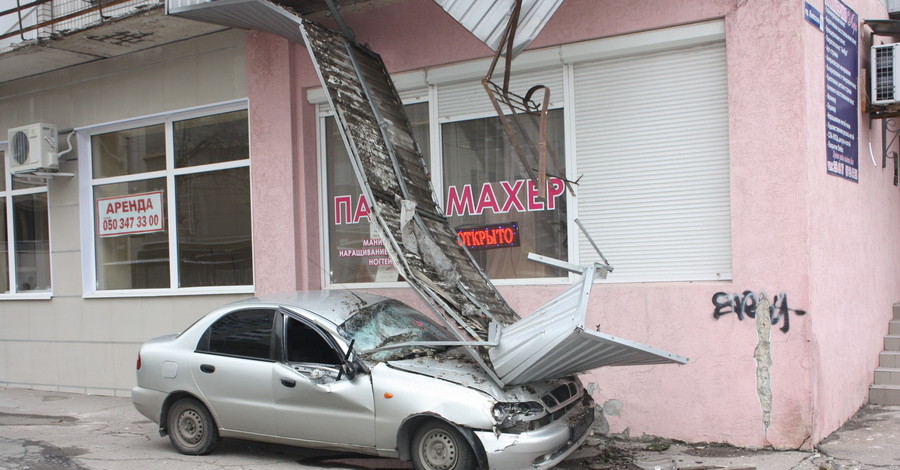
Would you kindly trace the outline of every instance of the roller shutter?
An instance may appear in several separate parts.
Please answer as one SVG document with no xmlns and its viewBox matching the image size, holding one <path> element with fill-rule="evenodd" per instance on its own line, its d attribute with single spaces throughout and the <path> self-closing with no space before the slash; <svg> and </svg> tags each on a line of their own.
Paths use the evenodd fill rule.
<svg viewBox="0 0 900 470">
<path fill-rule="evenodd" d="M 615 268 L 608 281 L 671 281 L 732 279 L 731 253 L 728 118 L 725 45 L 720 42 L 691 48 L 618 58 L 574 66 L 574 104 L 577 175 L 584 175 L 578 190 L 577 205 L 579 217 Z M 579 235 L 578 248 L 581 263 L 598 260 L 598 256 L 585 238 Z"/>
</svg>

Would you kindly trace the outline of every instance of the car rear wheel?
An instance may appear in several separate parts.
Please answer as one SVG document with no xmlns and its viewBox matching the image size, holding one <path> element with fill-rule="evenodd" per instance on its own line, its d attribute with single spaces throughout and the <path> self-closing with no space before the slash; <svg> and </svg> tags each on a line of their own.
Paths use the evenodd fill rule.
<svg viewBox="0 0 900 470">
<path fill-rule="evenodd" d="M 168 434 L 172 444 L 180 453 L 190 455 L 204 455 L 210 453 L 216 448 L 220 441 L 217 429 L 211 415 L 204 405 L 194 398 L 185 397 L 180 399 L 174 403 L 169 411 L 167 421 Z"/>
<path fill-rule="evenodd" d="M 459 431 L 452 426 L 442 421 L 432 420 L 420 426 L 415 432 L 412 443 L 412 458 L 414 466 L 417 470 L 469 470 L 475 468 L 475 462 L 474 455 L 465 439 Z"/>
</svg>

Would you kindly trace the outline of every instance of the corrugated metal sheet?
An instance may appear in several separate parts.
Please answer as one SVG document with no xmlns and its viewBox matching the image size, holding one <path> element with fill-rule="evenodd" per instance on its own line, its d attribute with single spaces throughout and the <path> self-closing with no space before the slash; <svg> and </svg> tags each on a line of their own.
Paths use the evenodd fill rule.
<svg viewBox="0 0 900 470">
<path fill-rule="evenodd" d="M 498 346 L 489 351 L 495 372 L 504 384 L 520 384 L 548 378 L 560 377 L 605 366 L 642 365 L 688 362 L 686 358 L 649 346 L 596 331 L 585 329 L 585 317 L 588 301 L 595 276 L 602 272 L 597 264 L 586 269 L 583 280 L 534 313 L 514 324 L 501 330 Z"/>
<path fill-rule="evenodd" d="M 299 28 L 300 17 L 280 6 L 266 0 L 167 0 L 167 14 L 236 28 L 266 31 L 299 43 L 303 42 Z"/>
<path fill-rule="evenodd" d="M 515 0 L 435 0 L 441 7 L 464 27 L 492 49 L 496 51 L 502 46 L 503 34 L 508 22 Z M 522 5 L 513 47 L 513 57 L 525 49 L 538 35 L 562 2 L 562 0 L 522 0 Z"/>
<path fill-rule="evenodd" d="M 167 12 L 172 15 L 233 27 L 271 32 L 296 42 L 302 42 L 297 26 L 298 17 L 288 5 L 295 5 L 299 12 L 305 9 L 302 5 L 316 3 L 315 9 L 320 9 L 319 2 L 251 0 L 167 0 Z M 501 46 L 502 36 L 515 0 L 434 0 L 464 27 L 494 50 Z M 514 46 L 515 56 L 532 42 L 563 0 L 523 0 Z"/>
</svg>

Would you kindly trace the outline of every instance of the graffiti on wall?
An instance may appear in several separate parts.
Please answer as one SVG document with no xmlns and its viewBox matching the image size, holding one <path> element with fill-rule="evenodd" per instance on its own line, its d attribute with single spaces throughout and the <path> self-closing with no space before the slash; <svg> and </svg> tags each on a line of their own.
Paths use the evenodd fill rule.
<svg viewBox="0 0 900 470">
<path fill-rule="evenodd" d="M 740 321 L 747 317 L 755 319 L 758 311 L 760 296 L 765 296 L 765 292 L 759 295 L 748 290 L 740 294 L 731 294 L 724 292 L 718 292 L 713 295 L 712 302 L 715 308 L 713 314 L 714 318 L 718 319 L 724 315 L 735 314 Z M 787 294 L 783 292 L 774 297 L 772 301 L 767 307 L 769 319 L 772 325 L 783 324 L 779 329 L 786 334 L 790 328 L 790 314 L 799 315 L 806 315 L 806 310 L 793 309 L 789 307 Z"/>
</svg>

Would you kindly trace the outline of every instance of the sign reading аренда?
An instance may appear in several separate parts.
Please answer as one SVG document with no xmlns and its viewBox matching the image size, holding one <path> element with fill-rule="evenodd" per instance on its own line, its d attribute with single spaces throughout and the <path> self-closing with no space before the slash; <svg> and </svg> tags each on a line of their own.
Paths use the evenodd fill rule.
<svg viewBox="0 0 900 470">
<path fill-rule="evenodd" d="M 163 214 L 162 191 L 144 193 L 97 199 L 97 231 L 98 237 L 107 237 L 165 231 L 165 227 Z"/>
</svg>

